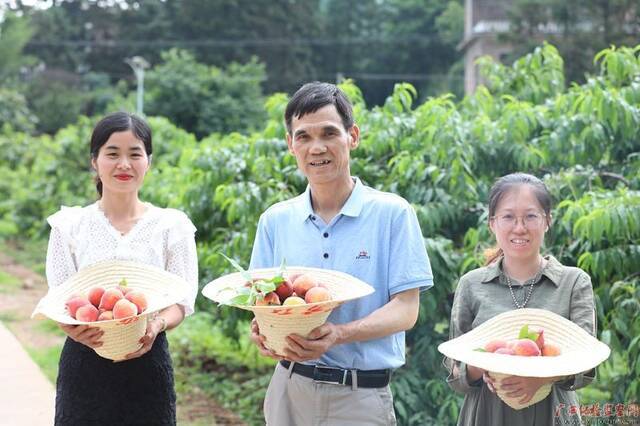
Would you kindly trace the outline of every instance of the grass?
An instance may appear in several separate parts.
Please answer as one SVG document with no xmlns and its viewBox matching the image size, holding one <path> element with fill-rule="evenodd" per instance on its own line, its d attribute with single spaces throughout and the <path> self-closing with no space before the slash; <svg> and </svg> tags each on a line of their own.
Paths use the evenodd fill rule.
<svg viewBox="0 0 640 426">
<path fill-rule="evenodd" d="M 18 314 L 14 311 L 2 311 L 4 312 L 0 312 L 0 322 L 8 323 L 17 321 L 20 319 Z"/>
<path fill-rule="evenodd" d="M 27 267 L 37 273 L 44 276 L 45 272 L 45 261 L 48 242 L 47 239 L 19 240 L 0 239 L 0 251 L 5 253 L 19 263 Z"/>
<path fill-rule="evenodd" d="M 65 334 L 59 327 L 56 322 L 49 320 L 44 321 L 37 321 L 34 329 L 39 332 L 46 334 L 52 334 L 60 336 L 65 336 Z"/>
<path fill-rule="evenodd" d="M 25 348 L 29 355 L 40 368 L 48 379 L 55 384 L 58 371 L 58 363 L 63 345 L 56 345 L 44 348 L 34 348 L 29 346 Z"/>
<path fill-rule="evenodd" d="M 2 270 L 0 270 L 0 292 L 5 293 L 11 293 L 19 290 L 21 285 L 21 281 L 17 278 L 10 274 L 9 274 Z"/>
</svg>

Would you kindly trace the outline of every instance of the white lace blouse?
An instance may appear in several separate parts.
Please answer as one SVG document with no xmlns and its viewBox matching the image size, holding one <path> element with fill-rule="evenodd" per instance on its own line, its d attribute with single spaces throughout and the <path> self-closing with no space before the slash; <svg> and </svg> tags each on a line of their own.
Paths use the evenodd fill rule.
<svg viewBox="0 0 640 426">
<path fill-rule="evenodd" d="M 46 262 L 46 274 L 49 287 L 58 286 L 78 271 L 97 262 L 108 260 L 128 260 L 149 264 L 183 277 L 190 286 L 188 295 L 180 304 L 184 306 L 186 315 L 193 313 L 198 289 L 198 268 L 196 248 L 194 236 L 196 229 L 188 217 L 180 210 L 160 208 L 148 204 L 148 209 L 129 232 L 123 235 L 113 227 L 98 205 L 94 203 L 85 207 L 63 207 L 47 219 L 51 227 Z"/>
</svg>

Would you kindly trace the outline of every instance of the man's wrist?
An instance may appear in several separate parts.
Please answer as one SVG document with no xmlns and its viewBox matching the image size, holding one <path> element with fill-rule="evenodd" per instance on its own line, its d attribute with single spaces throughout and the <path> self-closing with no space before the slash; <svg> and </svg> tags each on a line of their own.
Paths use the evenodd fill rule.
<svg viewBox="0 0 640 426">
<path fill-rule="evenodd" d="M 334 324 L 334 329 L 336 334 L 336 338 L 334 344 L 337 345 L 349 342 L 349 337 L 352 333 L 351 328 L 352 330 L 352 322 L 347 324 Z"/>
</svg>

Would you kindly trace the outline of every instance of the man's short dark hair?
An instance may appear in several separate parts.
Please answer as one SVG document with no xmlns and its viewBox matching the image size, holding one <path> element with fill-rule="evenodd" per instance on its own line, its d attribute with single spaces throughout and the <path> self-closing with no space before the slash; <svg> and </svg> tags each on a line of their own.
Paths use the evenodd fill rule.
<svg viewBox="0 0 640 426">
<path fill-rule="evenodd" d="M 351 103 L 343 91 L 333 84 L 316 81 L 304 84 L 301 88 L 297 90 L 288 102 L 285 112 L 285 120 L 288 134 L 291 134 L 292 118 L 297 118 L 316 111 L 327 105 L 334 105 L 342 120 L 345 130 L 349 130 L 354 124 L 352 107 Z"/>
</svg>

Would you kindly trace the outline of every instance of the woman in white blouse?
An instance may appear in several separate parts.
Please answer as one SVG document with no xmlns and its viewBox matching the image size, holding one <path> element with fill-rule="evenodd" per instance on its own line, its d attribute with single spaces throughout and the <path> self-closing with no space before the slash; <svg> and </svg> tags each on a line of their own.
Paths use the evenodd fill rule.
<svg viewBox="0 0 640 426">
<path fill-rule="evenodd" d="M 175 398 L 172 364 L 164 331 L 178 326 L 186 315 L 193 313 L 198 286 L 197 258 L 194 237 L 196 229 L 187 216 L 181 211 L 156 207 L 139 199 L 138 193 L 151 162 L 152 146 L 151 130 L 143 120 L 133 115 L 121 112 L 108 115 L 96 125 L 91 138 L 91 163 L 97 174 L 98 201 L 85 207 L 63 208 L 48 218 L 51 229 L 46 264 L 48 286 L 58 286 L 78 271 L 97 262 L 114 259 L 135 261 L 156 266 L 183 277 L 190 285 L 190 292 L 184 300 L 163 310 L 148 323 L 146 333 L 141 340 L 143 347 L 128 356 L 126 361 L 114 362 L 100 357 L 91 349 L 101 345 L 101 330 L 86 326 L 59 325 L 68 336 L 61 354 L 57 384 L 55 425 L 176 425 Z"/>
</svg>

